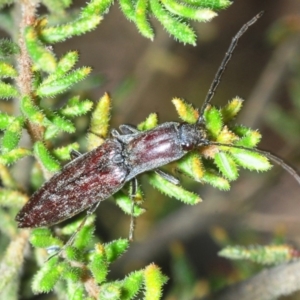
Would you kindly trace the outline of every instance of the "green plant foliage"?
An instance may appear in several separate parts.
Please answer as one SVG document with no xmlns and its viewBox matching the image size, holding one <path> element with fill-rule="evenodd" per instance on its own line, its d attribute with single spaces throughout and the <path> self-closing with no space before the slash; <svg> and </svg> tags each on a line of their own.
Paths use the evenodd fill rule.
<svg viewBox="0 0 300 300">
<path fill-rule="evenodd" d="M 236 142 L 236 145 L 241 145 L 248 147 L 255 147 L 260 142 L 261 138 L 261 134 L 257 131 L 252 130 L 243 126 L 234 126 L 232 129 L 233 132 L 241 138 Z"/>
<path fill-rule="evenodd" d="M 33 280 L 32 287 L 33 291 L 36 293 L 46 292 L 50 292 L 52 290 L 62 274 L 64 270 L 58 262 L 59 258 L 55 257 L 50 259 L 50 260 L 46 262 L 35 276 Z"/>
<path fill-rule="evenodd" d="M 199 116 L 199 112 L 195 109 L 194 109 L 192 105 L 179 98 L 174 98 L 172 101 L 173 105 L 174 105 L 179 116 L 181 120 L 190 124 L 195 124 Z"/>
<path fill-rule="evenodd" d="M 44 132 L 44 139 L 46 140 L 50 140 L 57 136 L 59 132 L 59 128 L 56 126 L 52 124 L 51 124 L 47 126 Z"/>
<path fill-rule="evenodd" d="M 123 191 L 119 191 L 113 195 L 114 200 L 115 200 L 117 205 L 122 209 L 122 211 L 129 215 L 134 215 L 132 216 L 137 217 L 139 216 L 145 212 L 145 209 L 142 208 L 135 204 L 133 210 L 132 207 L 132 201 L 128 195 L 126 195 Z"/>
<path fill-rule="evenodd" d="M 174 38 L 183 43 L 186 44 L 196 45 L 196 36 L 194 31 L 193 30 L 186 22 L 174 17 L 174 16 L 163 7 L 160 1 L 156 0 L 150 0 L 150 6 L 152 11 L 154 15 L 159 21 L 163 26 L 169 34 L 171 34 Z"/>
<path fill-rule="evenodd" d="M 155 0 L 119 0 L 120 6 L 125 16 L 130 20 L 134 22 L 142 35 L 152 40 L 154 39 L 154 33 L 153 28 L 149 20 L 149 16 L 152 15 L 159 21 L 169 34 L 182 43 L 196 45 L 196 37 L 194 31 L 188 23 L 188 20 L 194 20 L 204 22 L 209 21 L 217 15 L 216 11 L 227 8 L 232 3 L 227 0 L 222 1 L 208 0 L 186 0 L 184 1 L 168 0 L 159 1 Z"/>
<path fill-rule="evenodd" d="M 170 0 L 163 0 L 162 2 L 165 6 L 167 10 L 176 15 L 189 19 L 200 21 L 208 21 L 217 16 L 217 13 L 211 10 L 212 9 L 207 9 L 201 8 L 197 9 L 196 6 L 192 7 Z"/>
<path fill-rule="evenodd" d="M 238 168 L 241 167 L 251 170 L 264 171 L 269 170 L 271 166 L 268 160 L 260 154 L 242 149 L 238 149 L 230 147 L 220 146 L 207 146 L 201 151 L 205 158 L 212 159 L 214 164 L 206 160 L 203 161 L 204 169 L 203 178 L 200 178 L 201 173 L 199 171 L 196 176 L 193 176 L 196 180 L 211 184 L 223 190 L 229 190 L 229 185 L 228 181 L 236 180 L 238 176 Z M 205 127 L 211 140 L 221 143 L 227 144 L 231 144 L 244 147 L 252 148 L 256 146 L 260 140 L 261 136 L 258 132 L 246 127 L 237 125 L 231 126 L 231 122 L 236 116 L 241 107 L 242 100 L 238 98 L 233 98 L 224 108 L 218 109 L 212 106 L 207 109 L 204 114 L 205 120 Z M 181 117 L 186 112 L 187 118 L 192 115 L 191 111 L 183 106 L 179 113 Z M 192 172 L 185 167 L 182 171 L 190 176 Z M 179 165 L 182 168 L 180 160 Z M 178 111 L 178 103 L 176 107 Z"/>
<path fill-rule="evenodd" d="M 230 154 L 224 152 L 220 152 L 215 154 L 214 160 L 217 166 L 224 177 L 229 180 L 236 180 L 238 177 L 238 169 L 236 164 L 234 160 Z"/>
<path fill-rule="evenodd" d="M 8 83 L 5 83 L 0 81 L 0 99 L 10 99 L 18 96 L 19 94 L 16 88 L 12 85 Z"/>
<path fill-rule="evenodd" d="M 229 122 L 231 120 L 236 117 L 237 113 L 238 114 L 242 107 L 243 101 L 241 98 L 237 97 L 236 97 L 233 99 L 226 105 L 221 109 L 222 118 L 225 123 Z"/>
<path fill-rule="evenodd" d="M 94 232 L 94 228 L 93 223 L 89 222 L 91 223 L 85 226 L 77 233 L 73 244 L 77 249 L 82 250 L 86 248 L 89 244 L 92 239 Z"/>
<path fill-rule="evenodd" d="M 102 0 L 92 0 L 83 8 L 79 17 L 73 21 L 69 23 L 52 27 L 47 27 L 41 28 L 40 33 L 40 37 L 44 42 L 49 43 L 55 43 L 63 41 L 74 36 L 81 35 L 96 28 L 99 24 L 102 18 L 101 15 L 105 14 L 112 3 L 111 0 L 100 1 Z"/>
<path fill-rule="evenodd" d="M 182 173 L 199 182 L 209 184 L 221 190 L 229 190 L 230 186 L 229 182 L 238 179 L 238 171 L 240 167 L 251 170 L 261 171 L 265 171 L 269 170 L 271 166 L 267 158 L 260 154 L 246 150 L 223 146 L 218 146 L 213 145 L 200 148 L 199 152 L 191 152 L 175 163 L 177 169 Z M 219 109 L 213 106 L 208 107 L 204 114 L 205 122 L 205 127 L 210 140 L 225 144 L 234 145 L 251 148 L 255 147 L 260 140 L 261 136 L 258 132 L 246 127 L 237 125 L 231 126 L 231 122 L 236 116 L 241 107 L 242 101 L 240 98 L 235 98 L 223 108 Z M 201 198 L 194 194 L 187 191 L 182 187 L 168 182 L 155 173 L 150 173 L 148 176 L 151 184 L 163 193 L 189 204 L 195 204 L 199 202 Z M 198 111 L 189 104 L 178 98 L 172 100 L 181 119 L 191 124 L 196 123 L 199 116 Z M 224 117 L 227 121 L 225 124 Z"/>
<path fill-rule="evenodd" d="M 141 131 L 149 130 L 157 126 L 158 124 L 158 117 L 156 113 L 153 113 L 149 115 L 145 121 L 138 124 L 137 129 Z"/>
<path fill-rule="evenodd" d="M 33 103 L 32 99 L 28 96 L 24 96 L 22 100 L 21 101 L 21 109 L 24 115 L 33 123 L 39 124 L 43 124 L 44 125 L 46 121 L 46 117 L 42 111 L 38 106 Z"/>
<path fill-rule="evenodd" d="M 69 246 L 69 245 L 64 248 L 64 253 L 66 258 L 71 261 L 83 261 L 83 254 L 78 248 L 74 246 Z"/>
<path fill-rule="evenodd" d="M 136 4 L 135 19 L 137 27 L 142 35 L 152 40 L 154 39 L 154 31 L 147 18 L 147 11 L 149 8 L 149 1 L 147 0 L 137 0 Z"/>
<path fill-rule="evenodd" d="M 209 135 L 214 139 L 216 139 L 220 134 L 223 127 L 223 122 L 222 118 L 221 113 L 217 108 L 213 107 L 210 108 L 212 109 L 208 109 L 205 114 L 206 126 L 205 126 L 207 130 Z"/>
<path fill-rule="evenodd" d="M 11 151 L 4 154 L 0 155 L 0 164 L 9 165 L 13 164 L 14 163 L 18 160 L 26 156 L 31 155 L 31 151 L 27 149 L 22 148 L 12 149 Z"/>
<path fill-rule="evenodd" d="M 28 196 L 18 191 L 5 188 L 0 188 L 0 204 L 1 206 L 10 207 L 17 207 L 21 208 L 28 200 Z"/>
<path fill-rule="evenodd" d="M 66 75 L 74 66 L 78 60 L 79 58 L 78 52 L 76 51 L 69 51 L 71 52 L 67 52 L 58 62 L 54 72 L 48 76 L 46 80 L 43 81 L 44 84 L 58 79 Z"/>
<path fill-rule="evenodd" d="M 144 276 L 145 286 L 144 299 L 147 300 L 156 300 L 161 299 L 162 293 L 162 287 L 167 281 L 167 277 L 162 274 L 160 270 L 156 265 L 152 264 L 145 269 Z"/>
<path fill-rule="evenodd" d="M 139 291 L 141 286 L 143 282 L 144 276 L 143 271 L 137 271 L 129 274 L 122 282 L 123 287 L 122 294 L 122 299 L 127 300 L 131 299 L 135 299 L 135 297 Z"/>
<path fill-rule="evenodd" d="M 30 181 L 31 187 L 35 190 L 36 190 L 41 187 L 41 186 L 44 182 L 43 171 L 42 166 L 36 161 L 33 165 L 32 170 L 31 168 Z"/>
<path fill-rule="evenodd" d="M 58 114 L 51 114 L 53 115 L 48 115 L 48 119 L 56 126 L 61 130 L 66 132 L 71 133 L 75 132 L 76 129 L 75 126 L 72 121 L 69 120 Z"/>
<path fill-rule="evenodd" d="M 262 171 L 268 170 L 271 168 L 271 164 L 269 163 L 268 159 L 260 154 L 252 152 L 239 149 L 232 149 L 230 152 L 233 157 L 238 164 L 244 168 L 251 170 Z"/>
<path fill-rule="evenodd" d="M 51 172 L 56 172 L 60 170 L 60 166 L 58 162 L 54 159 L 45 146 L 42 142 L 36 142 L 34 145 L 34 153 L 38 160 L 41 161 L 41 162 L 45 168 Z"/>
<path fill-rule="evenodd" d="M 107 258 L 107 261 L 111 263 L 113 262 L 119 257 L 128 249 L 129 245 L 129 241 L 126 239 L 119 239 L 105 245 L 105 250 Z"/>
<path fill-rule="evenodd" d="M 2 184 L 4 188 L 13 189 L 17 189 L 18 187 L 17 183 L 16 182 L 10 172 L 9 168 L 8 168 L 2 164 L 0 164 L 0 177 Z"/>
<path fill-rule="evenodd" d="M 41 1 L 47 8 L 50 11 L 54 13 L 56 12 L 57 13 L 61 12 L 62 13 L 65 11 L 63 10 L 67 8 L 72 4 L 72 0 L 45 0 Z"/>
<path fill-rule="evenodd" d="M 17 72 L 12 65 L 9 64 L 5 62 L 1 61 L 0 62 L 0 77 L 5 78 L 9 78 L 7 77 L 13 78 L 17 76 Z"/>
<path fill-rule="evenodd" d="M 47 228 L 35 228 L 31 233 L 30 241 L 33 246 L 35 247 L 42 248 L 46 248 L 54 245 L 57 246 L 62 246 L 62 241 L 56 237 L 53 236 L 51 231 Z"/>
<path fill-rule="evenodd" d="M 212 185 L 214 187 L 224 191 L 228 191 L 230 189 L 230 185 L 228 180 L 220 175 L 217 171 L 212 168 L 207 167 L 205 171 L 202 178 L 201 179 L 204 183 Z"/>
<path fill-rule="evenodd" d="M 39 41 L 37 34 L 34 28 L 30 26 L 26 28 L 25 33 L 25 37 L 27 49 L 32 59 L 35 62 L 35 66 L 43 71 L 50 73 L 54 72 L 56 68 L 57 63 L 54 54 Z"/>
<path fill-rule="evenodd" d="M 7 128 L 10 123 L 14 120 L 14 117 L 11 116 L 5 113 L 0 112 L 0 130 L 3 130 Z"/>
<path fill-rule="evenodd" d="M 67 104 L 58 111 L 58 113 L 66 117 L 72 118 L 83 115 L 87 114 L 92 108 L 93 106 L 93 102 L 89 100 L 84 100 L 80 101 L 79 96 L 75 96 L 68 100 Z"/>
<path fill-rule="evenodd" d="M 189 176 L 195 180 L 201 182 L 202 178 L 203 178 L 204 172 L 203 164 L 200 158 L 199 154 L 198 154 L 194 152 L 191 152 L 188 154 L 182 159 L 177 163 L 177 167 L 180 171 Z"/>
<path fill-rule="evenodd" d="M 130 0 L 119 0 L 120 6 L 121 9 L 125 16 L 128 20 L 133 21 L 135 20 L 135 14 L 136 16 L 134 2 Z"/>
<path fill-rule="evenodd" d="M 225 8 L 231 5 L 231 1 L 227 0 L 205 0 L 207 1 L 199 0 L 185 0 L 184 3 L 185 3 L 197 6 L 201 6 L 203 7 L 212 9 L 217 11 Z"/>
<path fill-rule="evenodd" d="M 150 172 L 148 176 L 150 184 L 164 194 L 179 200 L 187 204 L 193 205 L 198 203 L 202 201 L 202 199 L 197 195 L 193 193 L 186 190 L 180 186 L 172 183 L 163 178 L 159 175 L 153 172 Z"/>
<path fill-rule="evenodd" d="M 275 245 L 259 246 L 261 245 L 245 247 L 235 245 L 237 246 L 229 246 L 221 250 L 219 253 L 220 256 L 225 257 L 232 260 L 247 260 L 261 264 L 266 265 L 275 265 L 290 261 L 296 257 L 298 257 L 298 251 L 289 245 Z"/>
<path fill-rule="evenodd" d="M 6 58 L 14 55 L 19 54 L 20 50 L 18 45 L 12 41 L 7 39 L 0 39 L 0 58 Z"/>
<path fill-rule="evenodd" d="M 88 222 L 86 223 L 76 237 L 74 244 L 63 249 L 64 255 L 51 257 L 39 270 L 34 277 L 33 284 L 33 290 L 35 293 L 48 292 L 52 290 L 60 284 L 66 285 L 69 297 L 72 298 L 79 294 L 80 299 L 88 299 L 88 290 L 82 289 L 78 293 L 78 288 L 84 284 L 89 279 L 94 285 L 94 291 L 98 291 L 97 299 L 133 299 L 143 287 L 149 294 L 152 290 L 158 296 L 161 292 L 161 286 L 165 283 L 166 279 L 161 273 L 158 267 L 152 264 L 144 270 L 136 271 L 128 274 L 123 280 L 115 281 L 108 281 L 107 276 L 108 276 L 110 264 L 120 257 L 129 247 L 129 241 L 125 239 L 119 239 L 107 244 L 95 243 L 93 252 L 91 251 L 90 242 L 93 238 L 92 234 L 87 234 L 87 231 L 94 232 L 93 218 L 89 218 Z M 61 240 L 54 237 L 49 229 L 42 228 L 33 230 L 30 240 L 34 247 L 45 247 L 49 249 L 54 249 L 58 246 L 63 246 Z M 72 234 L 77 227 L 81 220 L 72 223 L 63 228 L 61 233 L 67 233 Z M 157 296 L 153 299 L 159 299 Z"/>
<path fill-rule="evenodd" d="M 79 144 L 75 142 L 75 143 L 70 144 L 66 146 L 54 149 L 53 152 L 53 153 L 58 159 L 63 160 L 70 160 L 71 158 L 70 154 L 71 150 L 79 150 Z"/>
<path fill-rule="evenodd" d="M 8 125 L 4 134 L 1 141 L 1 149 L 2 153 L 7 153 L 16 148 L 19 142 L 21 135 L 23 127 L 24 122 L 24 118 L 22 117 L 17 117 Z"/>
<path fill-rule="evenodd" d="M 95 246 L 95 252 L 93 253 L 89 267 L 97 283 L 100 284 L 105 281 L 106 278 L 108 273 L 108 264 L 105 249 L 103 245 L 99 244 Z"/>
<path fill-rule="evenodd" d="M 91 71 L 91 68 L 87 67 L 82 67 L 66 74 L 66 75 L 61 78 L 55 80 L 49 81 L 47 80 L 41 84 L 37 90 L 37 95 L 41 97 L 52 97 L 67 91 L 69 89 L 74 85 L 87 77 Z"/>
<path fill-rule="evenodd" d="M 122 290 L 121 291 L 121 286 L 119 282 L 115 282 L 111 283 L 103 284 L 100 291 L 98 299 L 108 299 L 117 300 L 121 298 Z"/>
<path fill-rule="evenodd" d="M 111 109 L 111 99 L 110 97 L 106 92 L 102 98 L 101 96 L 101 98 L 97 104 L 92 114 L 90 125 L 90 131 L 96 135 L 102 138 L 106 138 L 108 134 L 109 125 Z"/>
<path fill-rule="evenodd" d="M 198 281 L 194 271 L 193 267 L 189 261 L 188 256 L 185 252 L 184 246 L 179 242 L 173 242 L 171 246 L 172 263 L 172 267 L 171 272 L 172 280 L 174 280 L 174 284 L 171 290 L 168 294 L 169 297 L 176 297 L 179 299 L 191 299 L 195 298 L 195 288 L 194 288 Z"/>
<path fill-rule="evenodd" d="M 80 281 L 81 277 L 84 276 L 84 271 L 79 267 L 75 267 L 70 264 L 66 264 L 66 266 L 64 270 L 64 278 L 71 281 L 75 283 L 79 281 Z M 75 288 L 73 288 L 73 292 L 75 289 L 75 293 L 72 295 L 71 293 L 70 297 L 74 297 L 74 299 L 76 299 L 76 295 L 75 297 L 76 292 Z"/>
</svg>

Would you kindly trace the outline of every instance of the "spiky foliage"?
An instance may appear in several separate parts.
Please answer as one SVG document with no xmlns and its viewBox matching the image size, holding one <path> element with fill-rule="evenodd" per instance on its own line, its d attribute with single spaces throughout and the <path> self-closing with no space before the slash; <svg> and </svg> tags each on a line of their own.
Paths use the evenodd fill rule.
<svg viewBox="0 0 300 300">
<path fill-rule="evenodd" d="M 134 299 L 137 295 L 143 291 L 147 294 L 152 295 L 152 299 L 160 299 L 163 284 L 166 282 L 166 278 L 161 272 L 158 267 L 153 264 L 142 270 L 130 273 L 122 280 L 112 281 L 108 281 L 108 276 L 110 264 L 112 263 L 126 251 L 129 246 L 129 241 L 125 239 L 116 240 L 110 243 L 104 244 L 97 242 L 93 236 L 94 226 L 93 224 L 94 218 L 92 217 L 87 220 L 84 226 L 78 233 L 72 246 L 68 246 L 64 251 L 63 257 L 53 256 L 45 263 L 43 263 L 40 269 L 34 276 L 32 288 L 35 293 L 50 292 L 55 286 L 59 286 L 58 294 L 67 295 L 69 299 L 76 297 L 76 299 L 85 299 L 92 295 L 98 299 Z M 36 229 L 32 232 L 30 240 L 32 244 L 36 249 L 36 254 L 41 261 L 45 260 L 44 252 L 37 250 L 40 248 L 47 248 L 49 253 L 54 250 L 59 250 L 63 244 L 62 239 L 72 234 L 81 221 L 81 220 L 66 226 L 62 228 L 60 237 L 54 237 L 49 229 Z M 94 243 L 93 249 L 91 252 L 91 247 Z"/>
</svg>

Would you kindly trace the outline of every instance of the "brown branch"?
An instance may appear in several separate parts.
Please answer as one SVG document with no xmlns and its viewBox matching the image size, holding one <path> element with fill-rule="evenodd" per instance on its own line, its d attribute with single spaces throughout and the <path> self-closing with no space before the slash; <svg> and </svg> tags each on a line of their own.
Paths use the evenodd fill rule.
<svg viewBox="0 0 300 300">
<path fill-rule="evenodd" d="M 24 253 L 26 250 L 29 237 L 29 230 L 25 229 L 21 230 L 14 240 L 11 241 L 4 255 L 1 260 L 0 269 L 1 278 L 0 289 L 1 290 L 15 277 L 18 275 L 19 270 L 20 270 L 24 260 Z"/>
<path fill-rule="evenodd" d="M 18 42 L 20 49 L 20 54 L 17 58 L 18 74 L 17 83 L 20 93 L 21 98 L 26 95 L 29 95 L 33 102 L 36 100 L 33 92 L 32 79 L 33 81 L 32 62 L 31 57 L 30 57 L 26 47 L 26 43 L 24 35 L 24 32 L 27 26 L 33 26 L 36 21 L 36 10 L 38 5 L 40 1 L 36 0 L 23 0 L 19 2 L 19 9 L 21 12 L 21 19 L 19 29 L 19 35 Z M 27 120 L 26 126 L 29 134 L 33 142 L 43 140 L 44 130 L 45 130 L 43 126 L 39 124 L 33 123 Z M 39 162 L 43 172 L 45 178 L 48 179 L 52 177 L 52 173 L 47 170 L 39 160 L 37 157 L 38 162 Z"/>
<path fill-rule="evenodd" d="M 214 296 L 207 299 L 218 300 L 234 300 L 238 299 L 249 300 L 257 299 L 262 300 L 268 300 L 277 299 L 281 296 L 289 295 L 299 290 L 300 288 L 300 261 L 296 261 L 290 263 L 263 270 L 263 271 L 249 279 L 226 288 Z"/>
<path fill-rule="evenodd" d="M 32 91 L 32 80 L 33 76 L 32 69 L 32 62 L 27 50 L 24 35 L 24 31 L 27 26 L 31 26 L 35 24 L 36 19 L 35 15 L 38 1 L 34 0 L 23 0 L 19 2 L 21 14 L 21 19 L 19 31 L 19 35 L 18 42 L 20 49 L 20 54 L 17 59 L 18 73 L 17 84 L 22 98 L 25 95 L 30 95 L 31 99 L 35 100 L 34 99 Z M 28 122 L 27 123 L 27 128 L 30 135 L 33 141 L 42 140 L 44 129 L 42 126 Z"/>
<path fill-rule="evenodd" d="M 25 0 L 20 1 L 21 14 L 21 18 L 19 35 L 19 39 L 18 41 L 20 49 L 20 54 L 18 58 L 18 62 L 19 74 L 17 81 L 20 91 L 22 95 L 30 95 L 32 92 L 32 69 L 31 71 L 32 64 L 31 59 L 28 54 L 26 47 L 24 36 L 24 31 L 27 26 L 33 25 L 35 21 L 35 17 L 36 5 L 35 1 Z"/>
</svg>

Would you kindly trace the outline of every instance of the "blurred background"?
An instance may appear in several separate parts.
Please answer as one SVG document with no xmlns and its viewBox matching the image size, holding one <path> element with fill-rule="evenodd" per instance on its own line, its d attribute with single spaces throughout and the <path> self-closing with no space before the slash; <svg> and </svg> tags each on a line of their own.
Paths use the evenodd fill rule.
<svg viewBox="0 0 300 300">
<path fill-rule="evenodd" d="M 199 40 L 196 47 L 179 44 L 170 37 L 159 24 L 154 23 L 157 35 L 153 43 L 142 37 L 133 24 L 126 20 L 116 4 L 112 8 L 97 30 L 86 35 L 55 46 L 58 55 L 72 49 L 78 49 L 81 55 L 80 65 L 93 66 L 93 75 L 99 75 L 100 85 L 92 90 L 90 97 L 96 101 L 107 91 L 113 98 L 112 128 L 116 128 L 121 124 L 137 124 L 142 121 L 152 112 L 157 112 L 161 122 L 178 121 L 176 112 L 171 102 L 172 97 L 180 97 L 200 107 L 231 40 L 241 26 L 263 9 L 265 14 L 241 39 L 212 102 L 216 105 L 223 105 L 237 95 L 245 100 L 239 123 L 259 129 L 263 137 L 259 147 L 277 155 L 300 170 L 300 80 L 299 58 L 300 48 L 300 2 L 293 0 L 237 0 L 210 23 L 193 23 Z M 146 176 L 141 177 L 146 199 L 143 205 L 148 211 L 137 220 L 134 242 L 129 250 L 115 265 L 111 276 L 115 278 L 153 262 L 161 266 L 164 273 L 171 277 L 166 289 L 165 299 L 199 299 L 212 289 L 244 278 L 257 270 L 258 266 L 252 264 L 234 265 L 218 256 L 217 252 L 224 246 L 230 244 L 268 244 L 276 242 L 286 242 L 300 248 L 300 196 L 300 185 L 277 165 L 272 170 L 264 174 L 257 174 L 244 171 L 229 192 L 221 192 L 213 188 L 182 178 L 184 186 L 198 193 L 204 201 L 193 207 L 185 205 L 176 200 L 164 197 L 147 184 Z M 130 218 L 110 201 L 104 201 L 97 212 L 97 230 L 103 242 L 128 235 Z M 77 1 L 78 6 L 86 1 Z"/>
</svg>

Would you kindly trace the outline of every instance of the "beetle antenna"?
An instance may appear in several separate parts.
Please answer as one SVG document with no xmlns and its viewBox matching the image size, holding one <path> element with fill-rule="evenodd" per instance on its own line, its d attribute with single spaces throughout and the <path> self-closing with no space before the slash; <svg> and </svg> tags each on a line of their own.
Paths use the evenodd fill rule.
<svg viewBox="0 0 300 300">
<path fill-rule="evenodd" d="M 210 145 L 222 146 L 226 146 L 231 148 L 235 148 L 250 151 L 255 152 L 263 155 L 280 166 L 285 170 L 292 176 L 293 176 L 296 181 L 300 184 L 300 176 L 295 169 L 286 163 L 280 158 L 274 155 L 269 152 L 259 149 L 255 149 L 237 145 L 226 144 L 215 142 L 211 142 Z"/>
<path fill-rule="evenodd" d="M 241 27 L 241 28 L 238 32 L 232 39 L 231 43 L 225 55 L 219 68 L 216 73 L 213 81 L 210 87 L 200 111 L 200 116 L 197 121 L 198 124 L 204 124 L 204 120 L 203 118 L 204 112 L 206 108 L 209 104 L 213 97 L 220 82 L 222 76 L 225 70 L 228 63 L 229 62 L 241 36 L 246 32 L 251 25 L 252 25 L 263 15 L 264 11 L 262 11 L 259 13 L 249 21 Z"/>
</svg>

